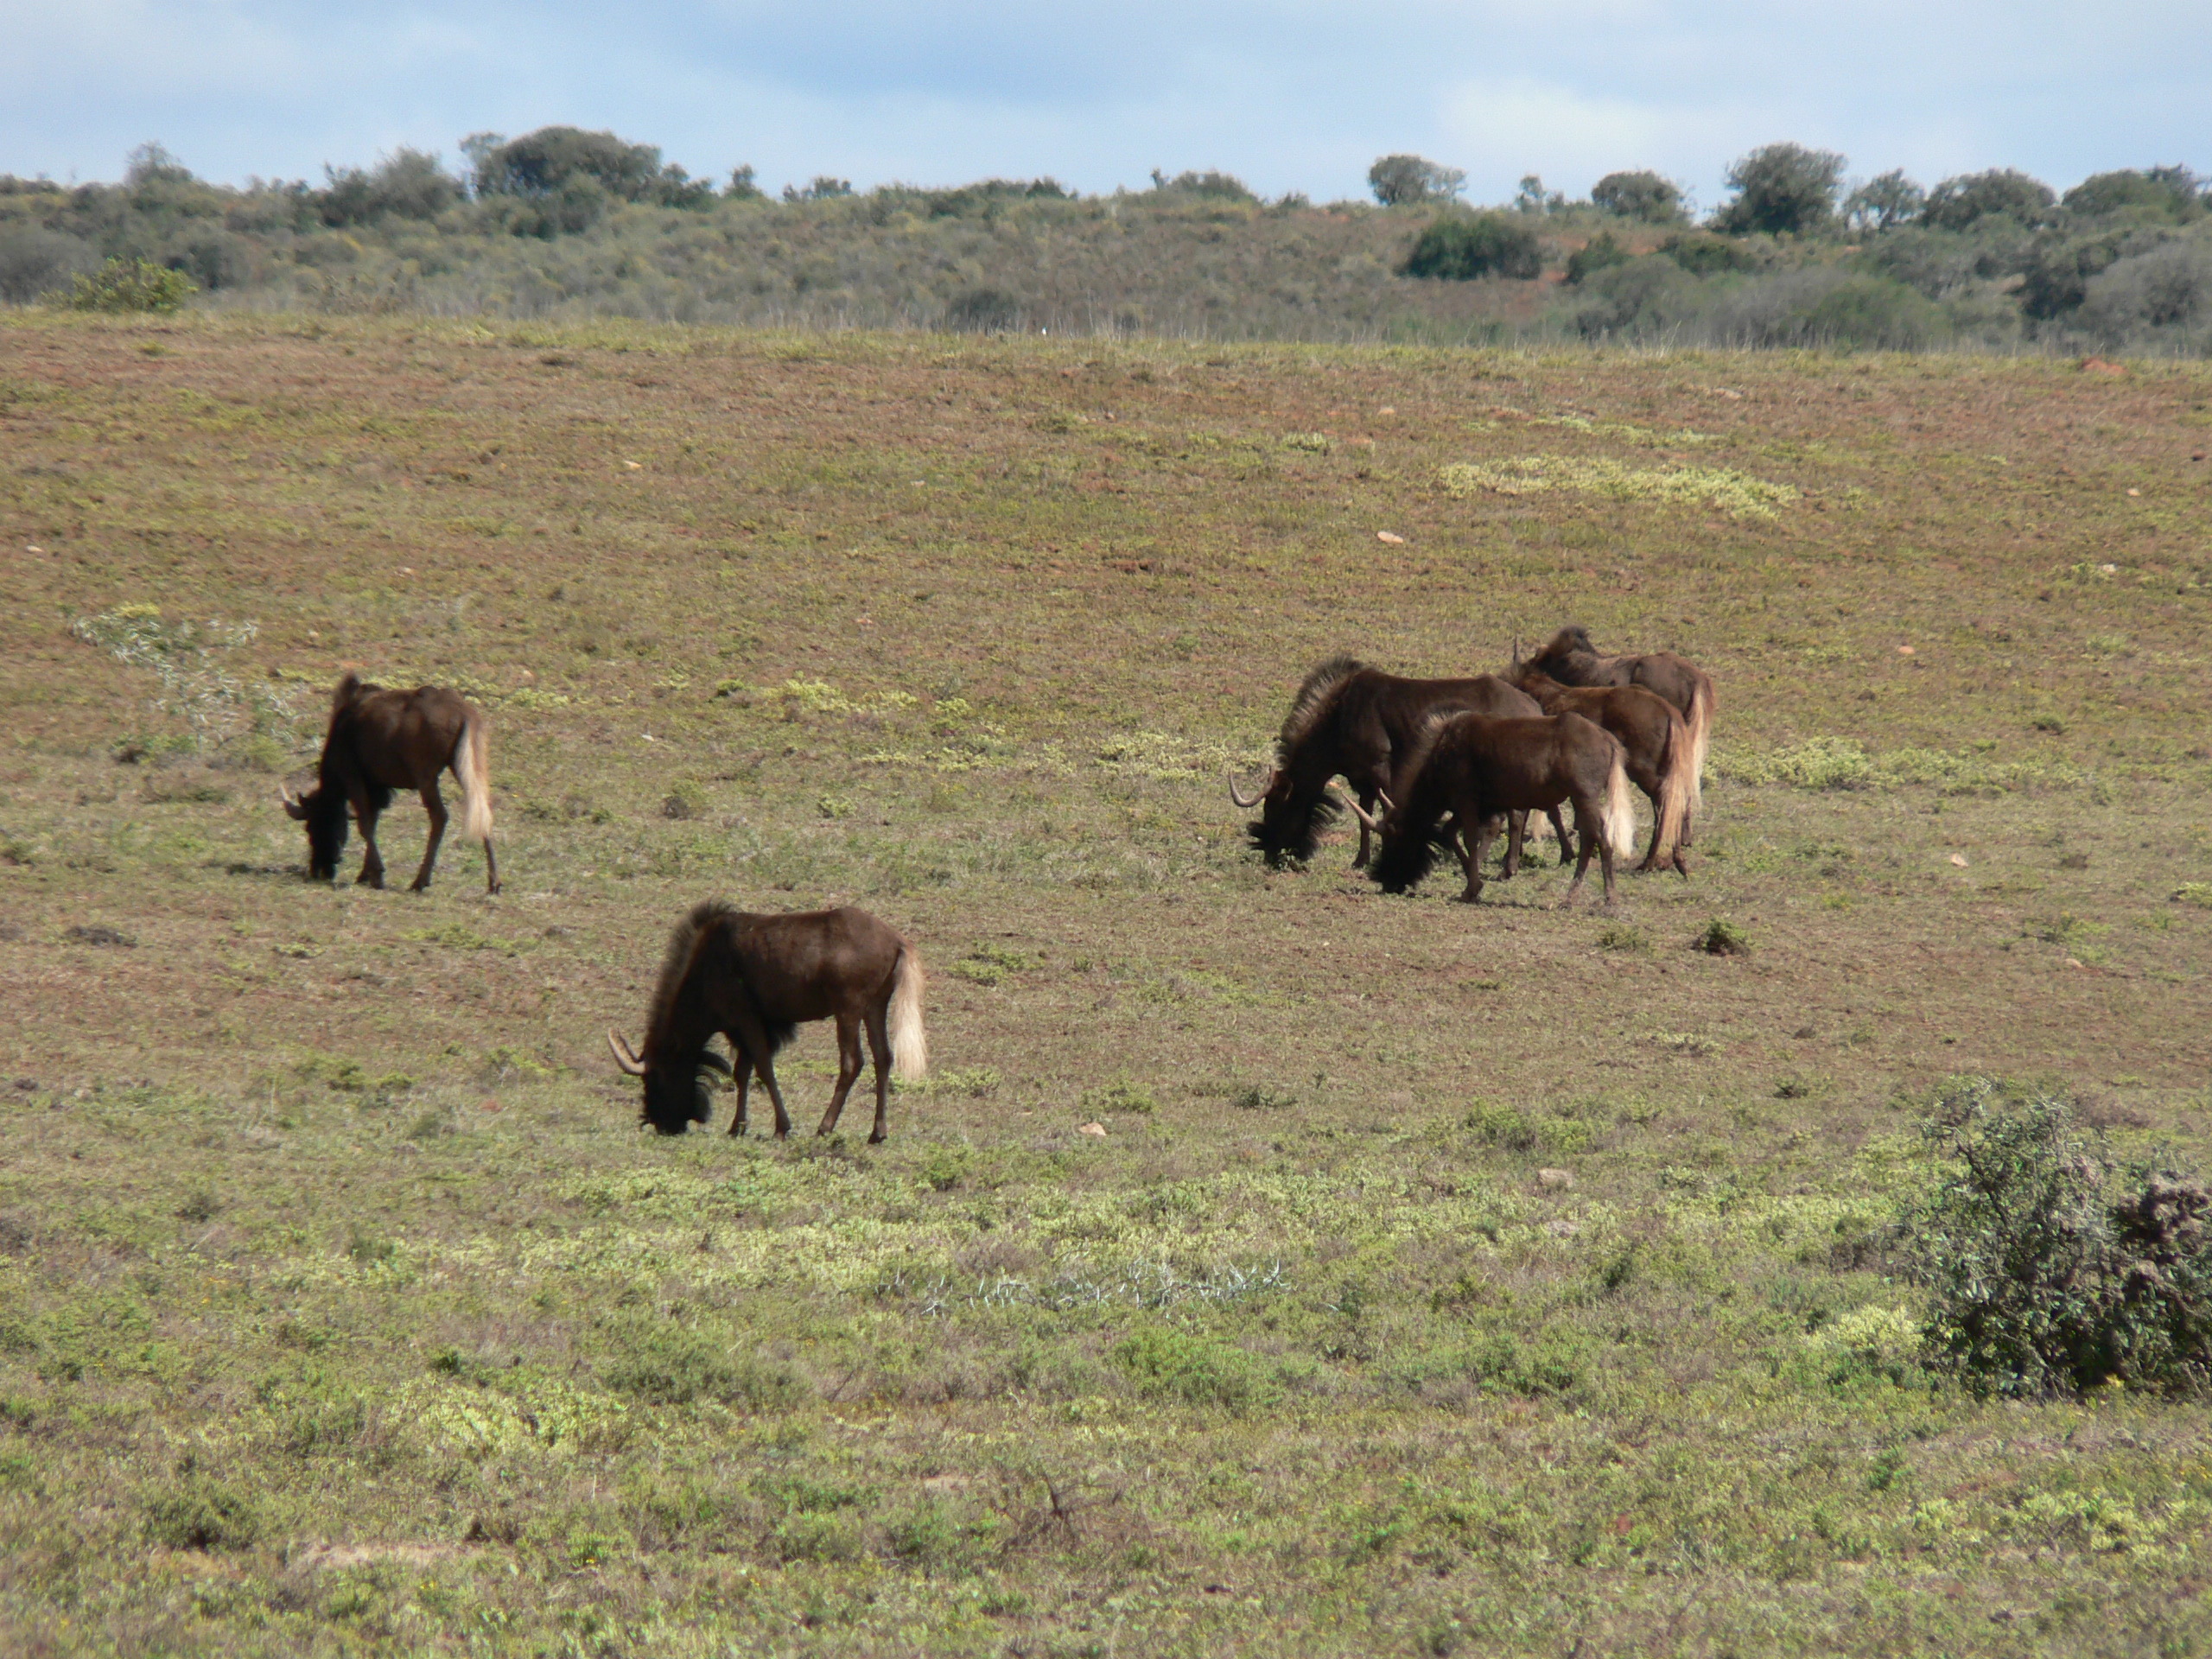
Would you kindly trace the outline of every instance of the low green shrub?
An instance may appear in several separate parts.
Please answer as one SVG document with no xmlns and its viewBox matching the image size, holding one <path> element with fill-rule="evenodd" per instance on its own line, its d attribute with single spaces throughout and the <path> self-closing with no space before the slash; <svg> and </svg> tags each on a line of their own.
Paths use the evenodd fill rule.
<svg viewBox="0 0 2212 1659">
<path fill-rule="evenodd" d="M 111 257 L 98 271 L 76 276 L 62 302 L 70 309 L 90 312 L 174 314 L 200 286 L 186 273 L 142 260 L 128 261 Z"/>
<path fill-rule="evenodd" d="M 2212 1380 L 2212 1192 L 2163 1159 L 2120 1165 L 2063 1098 L 2039 1093 L 2012 1098 L 1989 1079 L 1973 1079 L 1941 1096 L 1926 1129 L 1946 1161 L 1941 1176 L 1899 1218 L 1909 1273 L 1932 1294 L 1925 1332 L 1929 1353 L 1977 1393 L 2021 1395 L 2082 1390 L 2116 1380 L 2133 1388 L 2176 1392 Z"/>
<path fill-rule="evenodd" d="M 149 1541 L 171 1548 L 207 1551 L 243 1549 L 251 1546 L 261 1534 L 262 1523 L 257 1507 L 249 1497 L 200 1478 L 188 1476 L 180 1484 L 150 1499 L 145 1506 L 145 1532 Z"/>
<path fill-rule="evenodd" d="M 1240 1348 L 1166 1327 L 1146 1325 L 1130 1333 L 1112 1349 L 1112 1357 L 1146 1394 L 1242 1410 L 1269 1401 L 1276 1392 L 1255 1358 Z"/>
<path fill-rule="evenodd" d="M 1741 929 L 1724 918 L 1715 918 L 1711 919 L 1694 942 L 1697 949 L 1709 954 L 1719 956 L 1748 956 L 1752 949 L 1750 938 Z"/>
</svg>

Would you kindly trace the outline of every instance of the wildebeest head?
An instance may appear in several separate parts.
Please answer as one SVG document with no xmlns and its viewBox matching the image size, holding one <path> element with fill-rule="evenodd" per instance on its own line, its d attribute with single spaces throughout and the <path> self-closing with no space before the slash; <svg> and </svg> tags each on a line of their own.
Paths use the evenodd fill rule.
<svg viewBox="0 0 2212 1659">
<path fill-rule="evenodd" d="M 280 785 L 282 800 L 288 815 L 306 826 L 309 849 L 309 879 L 327 881 L 334 877 L 349 835 L 349 810 L 345 796 L 320 784 L 304 797 L 296 797 Z"/>
<path fill-rule="evenodd" d="M 639 1058 L 619 1033 L 608 1031 L 609 1045 L 622 1071 L 644 1080 L 640 1119 L 662 1135 L 684 1135 L 693 1122 L 708 1122 L 712 1111 L 713 1073 L 729 1076 L 733 1068 L 719 1055 L 703 1047 L 689 1065 L 665 1065 Z"/>
<path fill-rule="evenodd" d="M 1336 816 L 1336 800 L 1326 791 L 1325 780 L 1300 780 L 1287 767 L 1273 769 L 1259 792 L 1249 798 L 1237 790 L 1233 776 L 1229 787 L 1233 804 L 1243 808 L 1261 807 L 1261 817 L 1247 825 L 1254 846 L 1273 864 L 1311 859 L 1322 833 Z"/>
</svg>

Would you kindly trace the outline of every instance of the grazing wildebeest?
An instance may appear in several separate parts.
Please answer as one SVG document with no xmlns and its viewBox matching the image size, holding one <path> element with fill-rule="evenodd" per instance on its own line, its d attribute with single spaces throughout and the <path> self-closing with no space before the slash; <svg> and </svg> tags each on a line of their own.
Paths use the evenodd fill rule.
<svg viewBox="0 0 2212 1659">
<path fill-rule="evenodd" d="M 1393 676 L 1342 655 L 1316 667 L 1301 684 L 1277 739 L 1275 766 L 1256 795 L 1248 799 L 1230 779 L 1230 799 L 1241 808 L 1262 806 L 1262 818 L 1248 826 L 1254 843 L 1271 865 L 1308 859 L 1338 808 L 1328 785 L 1340 773 L 1352 786 L 1366 814 L 1388 786 L 1398 761 L 1417 740 L 1430 716 L 1439 713 L 1469 712 L 1495 715 L 1535 715 L 1542 712 L 1535 701 L 1491 674 L 1462 679 L 1421 680 Z M 1355 868 L 1364 867 L 1370 857 L 1370 830 L 1363 815 Z M 1556 810 L 1551 817 L 1565 855 L 1566 830 Z M 1504 876 L 1511 876 L 1518 860 L 1510 855 Z"/>
<path fill-rule="evenodd" d="M 1580 715 L 1570 713 L 1554 716 L 1500 718 L 1464 715 L 1438 716 L 1405 759 L 1385 799 L 1385 816 L 1372 825 L 1381 839 L 1370 875 L 1389 892 L 1407 892 L 1429 872 L 1439 847 L 1458 842 L 1466 879 L 1462 901 L 1477 903 L 1484 884 L 1481 864 L 1502 820 L 1510 812 L 1551 809 L 1570 800 L 1575 810 L 1579 850 L 1575 873 L 1561 906 L 1574 900 L 1594 850 L 1601 859 L 1605 902 L 1613 901 L 1613 856 L 1632 854 L 1635 826 L 1622 746 L 1610 733 Z M 1457 837 L 1443 827 L 1446 819 L 1457 819 Z"/>
<path fill-rule="evenodd" d="M 1710 677 L 1687 659 L 1670 652 L 1604 657 L 1596 652 L 1586 627 L 1573 625 L 1560 629 L 1529 664 L 1569 686 L 1637 685 L 1662 696 L 1681 714 L 1689 730 L 1693 758 L 1690 772 L 1689 826 L 1701 806 L 1701 778 L 1707 761 L 1715 708 L 1714 689 Z M 1691 828 L 1685 828 L 1684 845 L 1691 844 Z"/>
<path fill-rule="evenodd" d="M 1548 715 L 1573 712 L 1597 722 L 1623 743 L 1628 778 L 1650 798 L 1654 814 L 1653 836 L 1639 870 L 1649 871 L 1669 865 L 1687 878 L 1688 871 L 1681 848 L 1688 842 L 1691 749 L 1687 723 L 1670 702 L 1639 686 L 1568 687 L 1531 666 L 1521 664 L 1516 656 L 1512 678 L 1518 688 L 1535 698 Z"/>
<path fill-rule="evenodd" d="M 716 900 L 698 905 L 673 931 L 648 1017 L 641 1055 L 610 1029 L 608 1041 L 623 1071 L 645 1079 L 641 1120 L 663 1134 L 683 1134 L 691 1122 L 707 1122 L 711 1103 L 698 1077 L 702 1066 L 734 1074 L 738 1096 L 730 1135 L 746 1132 L 750 1077 L 757 1073 L 773 1103 L 778 1138 L 788 1135 L 791 1123 L 773 1072 L 773 1058 L 803 1022 L 836 1020 L 841 1065 L 833 1096 L 817 1134 L 832 1132 L 861 1066 L 861 1034 L 864 1028 L 874 1062 L 876 1103 L 871 1144 L 886 1140 L 889 1076 L 916 1080 L 925 1075 L 927 1058 L 922 1007 L 925 978 L 918 950 L 897 931 L 864 911 L 850 906 L 801 913 L 748 914 Z M 717 1031 L 728 1038 L 737 1060 L 734 1068 L 706 1046 Z"/>
<path fill-rule="evenodd" d="M 482 842 L 486 859 L 488 893 L 501 891 L 493 846 L 486 721 L 482 712 L 454 691 L 426 685 L 410 691 L 380 688 L 348 671 L 336 687 L 316 786 L 302 798 L 282 789 L 285 810 L 307 826 L 311 879 L 333 880 L 348 836 L 349 816 L 359 822 L 365 850 L 358 881 L 381 889 L 385 871 L 375 841 L 375 820 L 401 787 L 418 791 L 429 818 L 428 843 L 411 891 L 427 889 L 448 817 L 437 781 L 441 772 L 450 767 L 461 790 L 464 833 Z"/>
</svg>

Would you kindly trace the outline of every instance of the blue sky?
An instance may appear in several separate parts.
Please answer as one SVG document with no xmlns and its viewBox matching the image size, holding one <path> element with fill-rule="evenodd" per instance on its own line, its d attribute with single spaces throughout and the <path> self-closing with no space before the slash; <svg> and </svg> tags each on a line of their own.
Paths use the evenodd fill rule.
<svg viewBox="0 0 2212 1659">
<path fill-rule="evenodd" d="M 1371 0 L 1363 5 L 1226 0 L 766 4 L 750 0 L 636 0 L 629 6 L 483 0 L 0 0 L 0 172 L 83 180 L 118 177 L 131 147 L 156 139 L 207 178 L 321 177 L 323 163 L 364 164 L 400 143 L 455 156 L 461 137 L 486 129 L 513 135 L 553 121 L 612 129 L 706 176 L 749 162 L 769 188 L 825 172 L 868 185 L 1050 174 L 1086 192 L 1146 186 L 1150 169 L 1224 168 L 1267 194 L 1359 195 L 1374 156 L 1408 149 L 1467 170 L 1471 199 L 1502 201 L 1526 172 L 1577 195 L 1611 169 L 1649 166 L 1680 180 L 1707 208 L 1723 200 L 1726 163 L 1757 144 L 1785 138 L 1845 152 L 1859 177 L 1901 165 L 1924 182 L 1994 165 L 2018 165 L 2062 188 L 2106 168 L 2181 162 L 2212 171 L 2212 3 L 1956 0 L 1766 3 L 1762 0 Z"/>
</svg>

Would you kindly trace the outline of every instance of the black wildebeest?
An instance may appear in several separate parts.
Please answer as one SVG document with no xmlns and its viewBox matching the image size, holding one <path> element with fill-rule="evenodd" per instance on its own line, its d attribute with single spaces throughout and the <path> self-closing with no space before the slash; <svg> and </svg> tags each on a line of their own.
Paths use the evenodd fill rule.
<svg viewBox="0 0 2212 1659">
<path fill-rule="evenodd" d="M 311 879 L 333 880 L 347 840 L 349 817 L 359 822 L 365 850 L 358 881 L 381 889 L 385 871 L 375 839 L 375 821 L 401 787 L 418 791 L 430 820 L 423 862 L 410 887 L 416 893 L 427 889 L 448 817 L 437 781 L 442 770 L 451 769 L 461 790 L 464 833 L 482 842 L 486 859 L 488 893 L 501 891 L 493 846 L 486 721 L 481 711 L 454 691 L 426 685 L 410 691 L 380 688 L 348 671 L 336 687 L 316 786 L 302 798 L 282 790 L 285 810 L 308 830 Z"/>
<path fill-rule="evenodd" d="M 1541 715 L 1537 702 L 1495 676 L 1426 681 L 1390 675 L 1341 655 L 1316 667 L 1300 687 L 1277 739 L 1275 766 L 1256 797 L 1247 799 L 1230 780 L 1230 798 L 1239 808 L 1262 807 L 1262 817 L 1249 826 L 1253 842 L 1272 865 L 1309 859 L 1338 807 L 1328 786 L 1340 774 L 1351 784 L 1363 809 L 1361 836 L 1354 868 L 1364 867 L 1370 858 L 1369 815 L 1403 755 L 1416 742 L 1430 717 L 1440 713 L 1468 712 L 1503 716 Z M 1555 811 L 1551 816 L 1565 853 L 1564 822 Z"/>
<path fill-rule="evenodd" d="M 750 1077 L 757 1073 L 773 1103 L 778 1138 L 788 1135 L 791 1123 L 773 1072 L 773 1055 L 791 1040 L 799 1023 L 836 1020 L 841 1065 L 833 1096 L 817 1134 L 831 1133 L 861 1067 L 861 1034 L 864 1028 L 874 1062 L 876 1101 L 871 1144 L 886 1140 L 889 1076 L 914 1080 L 925 1075 L 927 1057 L 922 1006 L 925 981 L 918 953 L 899 932 L 855 906 L 787 914 L 747 914 L 717 900 L 701 903 L 673 931 L 647 1020 L 642 1054 L 610 1029 L 608 1041 L 623 1071 L 645 1080 L 641 1120 L 663 1134 L 679 1134 L 709 1117 L 709 1099 L 698 1075 L 702 1067 L 734 1074 L 738 1100 L 729 1134 L 746 1131 Z M 717 1031 L 728 1038 L 737 1060 L 734 1068 L 706 1046 Z"/>
<path fill-rule="evenodd" d="M 1614 899 L 1613 859 L 1632 854 L 1635 829 L 1623 747 L 1610 733 L 1577 714 L 1497 719 L 1471 715 L 1437 716 L 1403 760 L 1385 801 L 1385 816 L 1374 824 L 1381 841 L 1370 874 L 1388 892 L 1406 892 L 1427 874 L 1439 848 L 1455 839 L 1442 824 L 1455 818 L 1466 882 L 1462 901 L 1478 902 L 1484 883 L 1480 871 L 1488 847 L 1507 814 L 1573 804 L 1580 846 L 1574 875 L 1561 905 L 1573 901 L 1594 851 L 1601 859 L 1605 902 Z"/>
<path fill-rule="evenodd" d="M 1605 657 L 1596 652 L 1586 628 L 1573 625 L 1560 629 L 1529 664 L 1569 686 L 1637 685 L 1662 696 L 1681 714 L 1689 730 L 1692 750 L 1689 806 L 1692 823 L 1701 805 L 1701 778 L 1707 761 L 1715 709 L 1714 689 L 1710 677 L 1687 659 L 1670 652 Z"/>
<path fill-rule="evenodd" d="M 1573 712 L 1599 723 L 1623 744 L 1628 777 L 1651 801 L 1654 815 L 1652 840 L 1639 869 L 1647 872 L 1669 865 L 1687 878 L 1688 871 L 1681 849 L 1688 843 L 1692 748 L 1686 721 L 1667 700 L 1638 686 L 1568 687 L 1531 666 L 1521 664 L 1516 656 L 1513 679 L 1517 687 L 1535 698 L 1548 715 Z"/>
</svg>

